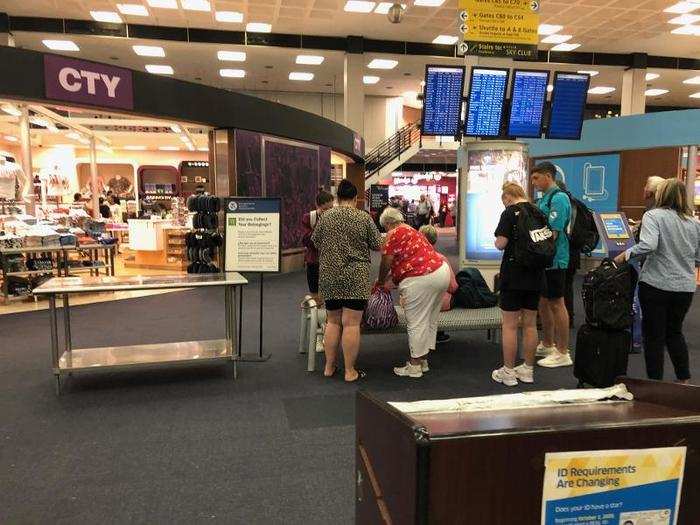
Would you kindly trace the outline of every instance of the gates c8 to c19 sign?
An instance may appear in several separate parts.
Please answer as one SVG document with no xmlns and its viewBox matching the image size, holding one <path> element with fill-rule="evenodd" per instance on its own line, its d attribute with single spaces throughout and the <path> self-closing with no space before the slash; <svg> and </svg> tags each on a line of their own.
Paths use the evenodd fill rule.
<svg viewBox="0 0 700 525">
<path fill-rule="evenodd" d="M 53 55 L 44 55 L 45 95 L 50 99 L 96 106 L 133 110 L 133 86 L 132 71 L 127 69 Z"/>
</svg>

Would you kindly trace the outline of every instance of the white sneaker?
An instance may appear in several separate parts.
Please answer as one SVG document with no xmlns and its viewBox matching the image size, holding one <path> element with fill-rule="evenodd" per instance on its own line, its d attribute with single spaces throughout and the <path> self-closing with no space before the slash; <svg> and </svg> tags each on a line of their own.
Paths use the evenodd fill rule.
<svg viewBox="0 0 700 525">
<path fill-rule="evenodd" d="M 520 382 L 527 383 L 534 383 L 534 379 L 533 375 L 534 367 L 528 366 L 524 364 L 517 366 L 513 369 L 515 373 L 517 378 Z"/>
<path fill-rule="evenodd" d="M 506 367 L 502 367 L 492 372 L 492 379 L 497 382 L 503 384 L 507 386 L 517 386 L 518 382 L 516 374 L 513 369 L 507 369 Z"/>
<path fill-rule="evenodd" d="M 561 367 L 572 366 L 573 362 L 568 351 L 564 353 L 557 351 L 551 354 L 547 357 L 538 361 L 537 364 L 544 367 L 551 368 L 556 368 Z"/>
<path fill-rule="evenodd" d="M 421 363 L 421 369 L 424 374 L 430 370 L 427 359 L 423 359 Z"/>
<path fill-rule="evenodd" d="M 422 377 L 423 373 L 422 369 L 422 365 L 414 365 L 409 362 L 406 362 L 406 365 L 402 367 L 394 367 L 394 373 L 398 376 L 416 378 Z"/>
<path fill-rule="evenodd" d="M 536 349 L 536 356 L 539 357 L 547 357 L 552 354 L 552 352 L 556 351 L 556 345 L 554 345 L 550 347 L 545 346 L 542 341 L 540 341 Z"/>
</svg>

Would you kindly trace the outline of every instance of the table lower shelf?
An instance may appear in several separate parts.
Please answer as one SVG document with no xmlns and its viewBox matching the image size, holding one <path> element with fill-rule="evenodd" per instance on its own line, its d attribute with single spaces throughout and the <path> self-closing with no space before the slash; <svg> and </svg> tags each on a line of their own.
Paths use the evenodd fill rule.
<svg viewBox="0 0 700 525">
<path fill-rule="evenodd" d="M 142 367 L 152 367 L 164 365 L 173 365 L 197 362 L 203 363 L 217 361 L 231 361 L 237 359 L 229 342 L 225 339 L 203 341 L 149 344 L 128 346 L 75 349 L 69 352 L 64 352 L 60 358 L 58 368 L 53 371 L 57 374 L 106 368 L 115 369 Z"/>
</svg>

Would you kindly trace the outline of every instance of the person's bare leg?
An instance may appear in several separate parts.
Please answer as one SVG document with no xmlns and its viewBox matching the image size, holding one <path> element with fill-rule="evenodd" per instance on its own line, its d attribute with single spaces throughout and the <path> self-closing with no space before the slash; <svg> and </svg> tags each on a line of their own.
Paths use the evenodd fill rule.
<svg viewBox="0 0 700 525">
<path fill-rule="evenodd" d="M 550 306 L 552 311 L 554 324 L 554 333 L 557 349 L 562 353 L 567 353 L 569 348 L 570 331 L 569 322 L 569 316 L 563 296 L 562 298 L 550 300 Z"/>
<path fill-rule="evenodd" d="M 517 354 L 517 334 L 518 328 L 519 312 L 512 312 L 502 311 L 502 349 L 504 366 L 511 369 L 515 367 L 515 361 Z"/>
<path fill-rule="evenodd" d="M 544 298 L 540 298 L 539 307 L 539 314 L 542 322 L 543 342 L 544 346 L 549 348 L 555 345 L 555 322 L 549 299 Z"/>
<path fill-rule="evenodd" d="M 360 341 L 360 325 L 363 313 L 362 311 L 357 311 L 349 309 L 343 308 L 342 313 L 342 344 L 345 366 L 345 381 L 355 381 L 358 377 L 358 373 L 355 367 L 356 361 L 359 353 Z"/>
<path fill-rule="evenodd" d="M 538 343 L 537 322 L 537 311 L 525 310 L 521 310 L 522 314 L 523 349 L 523 355 L 526 365 L 533 366 L 535 363 L 536 348 Z"/>
<path fill-rule="evenodd" d="M 337 366 L 337 356 L 338 348 L 343 330 L 342 325 L 342 310 L 335 310 L 331 311 L 327 311 L 327 319 L 324 337 L 324 350 L 326 358 L 324 373 L 325 377 L 330 377 L 335 373 Z"/>
</svg>

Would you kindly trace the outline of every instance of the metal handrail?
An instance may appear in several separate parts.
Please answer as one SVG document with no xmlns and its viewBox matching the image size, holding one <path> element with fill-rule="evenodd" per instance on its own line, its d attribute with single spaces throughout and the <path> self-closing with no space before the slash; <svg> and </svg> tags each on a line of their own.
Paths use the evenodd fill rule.
<svg viewBox="0 0 700 525">
<path fill-rule="evenodd" d="M 391 136 L 384 140 L 365 156 L 365 175 L 366 179 L 377 173 L 383 167 L 409 149 L 417 142 L 421 140 L 421 130 L 420 123 L 411 123 L 403 127 Z"/>
</svg>

